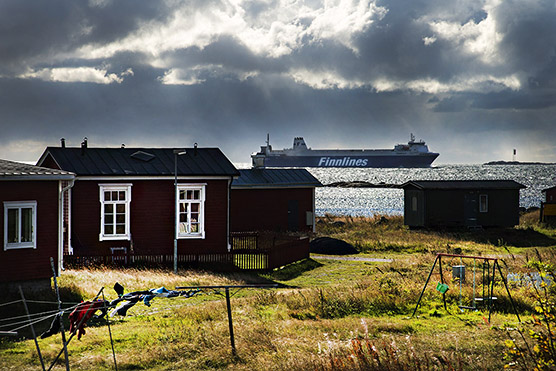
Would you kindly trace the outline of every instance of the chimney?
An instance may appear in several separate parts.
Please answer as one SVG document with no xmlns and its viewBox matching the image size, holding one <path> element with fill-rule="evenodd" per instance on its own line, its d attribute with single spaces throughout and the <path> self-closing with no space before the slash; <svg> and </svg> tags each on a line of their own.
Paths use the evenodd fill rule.
<svg viewBox="0 0 556 371">
<path fill-rule="evenodd" d="M 121 145 L 122 150 L 123 149 L 125 148 L 125 144 L 123 142 Z"/>
<path fill-rule="evenodd" d="M 65 142 L 65 138 L 61 138 L 60 140 L 61 144 L 61 148 L 65 148 L 66 147 Z"/>
<path fill-rule="evenodd" d="M 83 156 L 85 154 L 85 150 L 87 147 L 87 137 L 84 137 L 83 142 L 81 144 L 81 155 Z"/>
<path fill-rule="evenodd" d="M 195 141 L 194 146 L 194 156 L 198 155 L 197 154 L 197 147 L 198 145 Z"/>
</svg>

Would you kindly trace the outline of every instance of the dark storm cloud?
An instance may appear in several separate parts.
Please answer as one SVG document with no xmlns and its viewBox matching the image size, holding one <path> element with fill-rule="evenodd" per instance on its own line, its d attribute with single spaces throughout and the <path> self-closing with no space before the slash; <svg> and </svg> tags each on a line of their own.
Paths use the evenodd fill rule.
<svg viewBox="0 0 556 371">
<path fill-rule="evenodd" d="M 137 29 L 144 21 L 151 20 L 163 21 L 169 15 L 162 2 L 154 1 L 138 1 L 132 0 L 97 2 L 102 5 L 95 6 L 93 2 L 66 0 L 44 1 L 33 1 L 5 0 L 0 3 L 0 75 L 10 72 L 21 72 L 27 67 L 32 67 L 36 63 L 51 63 L 50 59 L 58 54 L 71 51 L 88 43 L 96 43 L 100 44 L 120 39 Z"/>
</svg>

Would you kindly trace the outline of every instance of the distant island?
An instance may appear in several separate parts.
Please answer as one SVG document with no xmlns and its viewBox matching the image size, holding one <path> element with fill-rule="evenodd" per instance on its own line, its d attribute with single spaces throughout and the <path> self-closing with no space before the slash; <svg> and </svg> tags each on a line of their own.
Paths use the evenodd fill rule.
<svg viewBox="0 0 556 371">
<path fill-rule="evenodd" d="M 485 163 L 482 165 L 554 165 L 555 163 L 532 162 L 509 161 L 492 161 L 490 162 Z"/>
</svg>

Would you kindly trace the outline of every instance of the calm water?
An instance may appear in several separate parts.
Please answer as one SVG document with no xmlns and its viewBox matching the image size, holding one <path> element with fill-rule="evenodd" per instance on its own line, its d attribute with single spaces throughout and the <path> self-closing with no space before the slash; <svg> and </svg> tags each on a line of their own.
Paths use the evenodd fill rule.
<svg viewBox="0 0 556 371">
<path fill-rule="evenodd" d="M 525 207 L 539 206 L 543 198 L 542 190 L 556 185 L 556 165 L 443 165 L 430 168 L 400 169 L 345 169 L 307 168 L 324 185 L 340 181 L 366 181 L 376 184 L 382 182 L 389 184 L 402 184 L 411 180 L 482 180 L 491 179 L 514 180 L 528 187 L 520 191 L 520 206 Z M 324 187 L 316 189 L 316 207 L 317 215 L 328 213 L 340 215 L 365 216 L 371 216 L 377 214 L 403 214 L 403 190 L 384 188 L 351 188 Z"/>
<path fill-rule="evenodd" d="M 401 184 L 411 180 L 485 180 L 489 179 L 506 180 L 514 180 L 528 187 L 520 191 L 520 206 L 527 208 L 535 206 L 539 207 L 543 198 L 542 190 L 556 185 L 556 164 L 550 165 L 441 165 L 429 168 L 399 169 L 382 168 L 378 169 L 334 168 L 306 168 L 324 185 L 341 181 L 364 181 L 372 183 Z M 387 188 L 355 188 L 321 187 L 316 189 L 316 209 L 317 215 L 321 216 L 327 213 L 338 215 L 365 216 L 371 216 L 377 214 L 399 215 L 403 214 L 403 190 Z M 235 164 L 239 168 L 250 168 L 250 163 Z"/>
</svg>

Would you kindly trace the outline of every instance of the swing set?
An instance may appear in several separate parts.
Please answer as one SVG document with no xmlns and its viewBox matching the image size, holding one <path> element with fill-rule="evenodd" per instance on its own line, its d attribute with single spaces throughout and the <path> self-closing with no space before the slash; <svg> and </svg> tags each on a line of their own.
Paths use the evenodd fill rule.
<svg viewBox="0 0 556 371">
<path fill-rule="evenodd" d="M 446 297 L 446 293 L 449 287 L 444 281 L 444 277 L 442 267 L 442 257 L 459 259 L 460 265 L 452 265 L 452 275 L 453 279 L 459 286 L 459 303 L 458 307 L 463 311 L 465 309 L 474 310 L 478 310 L 479 305 L 487 306 L 489 313 L 488 321 L 490 321 L 493 303 L 497 298 L 493 293 L 496 276 L 497 271 L 504 285 L 513 309 L 519 322 L 521 322 L 521 320 L 515 306 L 505 279 L 497 259 L 493 258 L 478 256 L 438 253 L 429 274 L 412 315 L 414 318 L 426 288 L 434 271 L 437 262 L 439 266 L 440 281 L 437 285 L 436 290 L 442 293 L 444 308 L 447 312 Z M 465 270 L 466 266 L 463 263 L 463 259 L 473 259 L 473 296 L 472 305 L 462 305 L 462 286 L 465 282 Z M 482 296 L 477 296 L 477 261 L 482 261 L 482 270 L 480 286 L 482 286 Z"/>
</svg>

